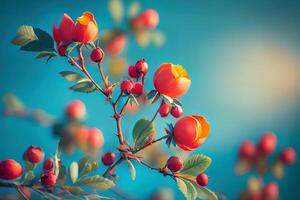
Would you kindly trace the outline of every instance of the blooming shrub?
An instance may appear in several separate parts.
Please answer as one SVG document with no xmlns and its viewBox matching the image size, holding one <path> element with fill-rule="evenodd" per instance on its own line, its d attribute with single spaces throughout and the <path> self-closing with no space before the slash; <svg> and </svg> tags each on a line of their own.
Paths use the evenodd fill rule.
<svg viewBox="0 0 300 200">
<path fill-rule="evenodd" d="M 119 144 L 116 152 L 105 152 L 100 158 L 96 155 L 104 144 L 105 133 L 96 128 L 87 128 L 80 123 L 86 112 L 84 104 L 79 101 L 73 101 L 66 108 L 65 113 L 69 120 L 66 124 L 57 123 L 54 128 L 54 133 L 60 137 L 55 155 L 43 162 L 43 171 L 39 176 L 34 168 L 44 159 L 44 152 L 40 147 L 30 146 L 24 154 L 25 165 L 23 169 L 18 162 L 11 160 L 5 160 L 0 162 L 0 175 L 3 180 L 1 184 L 10 187 L 15 187 L 25 198 L 29 197 L 21 190 L 28 187 L 37 192 L 45 198 L 77 198 L 81 199 L 94 198 L 101 198 L 101 196 L 83 190 L 87 187 L 102 190 L 113 188 L 117 182 L 115 171 L 122 162 L 127 162 L 133 181 L 136 175 L 133 163 L 142 165 L 174 180 L 187 199 L 194 199 L 198 197 L 206 199 L 217 199 L 216 194 L 205 187 L 208 183 L 208 176 L 204 173 L 211 163 L 211 159 L 207 155 L 197 154 L 192 156 L 183 161 L 175 156 L 170 157 L 164 167 L 154 167 L 137 154 L 158 142 L 163 141 L 168 145 L 176 146 L 185 151 L 193 151 L 203 144 L 208 136 L 210 130 L 208 122 L 204 117 L 196 114 L 184 116 L 181 102 L 177 99 L 188 92 L 191 80 L 187 72 L 183 66 L 170 63 L 164 63 L 157 69 L 153 78 L 154 89 L 148 92 L 144 87 L 145 77 L 148 71 L 152 69 L 144 59 L 139 60 L 133 65 L 128 68 L 128 74 L 130 78 L 124 80 L 120 83 L 112 83 L 104 72 L 102 64 L 104 57 L 104 52 L 99 45 L 98 38 L 99 38 L 98 25 L 92 13 L 86 12 L 75 21 L 65 13 L 61 22 L 57 27 L 54 23 L 52 36 L 43 30 L 29 26 L 21 26 L 16 36 L 12 41 L 14 45 L 19 45 L 21 50 L 25 51 L 38 52 L 37 58 L 46 58 L 47 62 L 53 58 L 60 58 L 65 60 L 78 71 L 64 71 L 60 73 L 67 81 L 73 82 L 70 90 L 77 92 L 87 93 L 98 92 L 103 95 L 113 110 L 113 117 L 116 123 L 116 133 Z M 138 104 L 139 99 L 146 99 L 149 106 L 159 101 L 159 106 L 151 120 L 145 118 L 137 120 L 132 131 L 133 143 L 126 141 L 123 135 L 122 126 L 122 118 L 126 113 L 126 106 Z M 175 124 L 168 124 L 165 135 L 156 139 L 156 130 L 154 122 L 159 116 L 164 117 L 170 113 L 175 119 L 179 118 Z M 71 153 L 74 148 L 81 148 L 87 155 L 77 162 L 73 162 L 67 167 L 60 157 L 62 153 Z M 153 20 L 149 20 L 149 15 L 156 15 L 152 9 L 143 13 L 137 17 L 147 28 L 154 28 L 158 22 L 158 16 Z M 86 59 L 97 63 L 102 81 L 101 85 L 97 83 L 88 71 Z M 102 175 L 89 175 L 98 168 L 100 159 L 107 168 Z M 91 53 L 87 59 L 83 54 L 84 47 Z"/>
</svg>

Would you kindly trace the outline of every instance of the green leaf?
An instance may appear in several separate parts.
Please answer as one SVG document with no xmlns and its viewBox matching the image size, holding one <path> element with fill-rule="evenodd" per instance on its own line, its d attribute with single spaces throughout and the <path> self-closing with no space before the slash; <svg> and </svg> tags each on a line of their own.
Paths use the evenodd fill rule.
<svg viewBox="0 0 300 200">
<path fill-rule="evenodd" d="M 161 93 L 161 95 L 166 104 L 172 104 L 173 103 L 173 99 L 170 97 L 166 95 L 162 95 Z"/>
<path fill-rule="evenodd" d="M 59 73 L 67 80 L 72 82 L 76 82 L 81 80 L 85 78 L 84 77 L 78 73 L 71 71 L 63 71 Z"/>
<path fill-rule="evenodd" d="M 79 82 L 75 85 L 71 86 L 70 89 L 75 91 L 77 92 L 81 92 L 88 93 L 93 92 L 97 89 L 96 88 L 92 82 L 88 80 L 85 79 Z"/>
<path fill-rule="evenodd" d="M 76 185 L 82 186 L 86 186 L 91 187 L 97 189 L 105 190 L 111 188 L 115 186 L 115 183 L 113 181 L 98 175 L 95 175 L 95 176 L 80 178 L 76 183 Z"/>
<path fill-rule="evenodd" d="M 155 134 L 156 133 L 154 123 L 149 120 L 145 119 L 141 119 L 136 122 L 136 123 L 133 130 L 133 136 L 134 144 L 135 148 L 139 148 L 146 144 Z"/>
<path fill-rule="evenodd" d="M 177 105 L 182 106 L 182 103 L 177 99 L 173 99 L 173 103 L 175 103 Z"/>
<path fill-rule="evenodd" d="M 63 165 L 59 167 L 59 173 L 58 177 L 59 181 L 56 183 L 59 185 L 64 185 L 65 179 L 66 181 L 67 174 L 67 170 L 65 166 Z"/>
<path fill-rule="evenodd" d="M 37 39 L 25 44 L 26 45 L 22 45 L 20 49 L 24 51 L 38 52 L 43 51 L 47 51 L 51 52 L 55 51 L 54 45 L 54 41 L 51 35 L 41 29 L 37 28 L 33 28 L 33 30 L 35 34 L 37 37 Z"/>
<path fill-rule="evenodd" d="M 24 25 L 22 26 L 20 26 L 18 30 L 17 35 L 13 38 L 11 42 L 16 45 L 23 46 L 33 41 L 38 40 L 38 37 L 36 35 L 32 26 Z"/>
<path fill-rule="evenodd" d="M 198 185 L 196 182 L 191 182 L 196 190 L 199 198 L 207 200 L 218 200 L 218 198 L 216 194 L 208 189 Z"/>
<path fill-rule="evenodd" d="M 132 180 L 135 180 L 136 176 L 136 171 L 134 166 L 130 160 L 126 160 L 126 162 L 130 172 Z"/>
<path fill-rule="evenodd" d="M 69 170 L 70 178 L 73 184 L 74 183 L 75 183 L 78 177 L 78 163 L 74 161 L 70 164 Z"/>
<path fill-rule="evenodd" d="M 24 111 L 25 107 L 23 103 L 18 97 L 13 94 L 9 93 L 8 93 L 3 96 L 3 99 L 5 110 L 12 113 L 16 113 Z"/>
<path fill-rule="evenodd" d="M 183 166 L 183 167 L 180 172 L 182 174 L 186 174 L 194 176 L 196 176 L 201 173 L 202 173 L 208 168 L 211 163 L 211 158 L 208 157 L 204 155 L 200 154 L 199 154 L 191 157 L 184 161 Z"/>
<path fill-rule="evenodd" d="M 39 53 L 36 57 L 36 59 L 38 59 L 46 57 L 54 57 L 59 56 L 57 54 L 52 52 L 46 51 L 43 51 L 39 52 Z"/>
<path fill-rule="evenodd" d="M 135 96 L 133 95 L 131 95 L 127 98 L 129 98 L 129 101 L 130 105 L 137 104 L 135 105 L 139 105 L 139 104 Z"/>
<path fill-rule="evenodd" d="M 184 179 L 176 178 L 177 186 L 178 186 L 180 190 L 184 195 L 187 200 L 195 200 L 197 197 L 197 191 L 194 186 L 190 181 Z"/>
<path fill-rule="evenodd" d="M 79 167 L 79 176 L 82 176 L 92 171 L 93 170 L 98 168 L 99 166 L 98 167 L 98 162 L 92 158 L 87 157 L 83 157 L 78 163 Z"/>
</svg>

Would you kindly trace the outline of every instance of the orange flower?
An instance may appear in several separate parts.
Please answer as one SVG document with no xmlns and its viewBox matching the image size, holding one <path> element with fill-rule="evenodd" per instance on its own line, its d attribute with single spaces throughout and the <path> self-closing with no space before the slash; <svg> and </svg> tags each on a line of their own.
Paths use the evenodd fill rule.
<svg viewBox="0 0 300 200">
<path fill-rule="evenodd" d="M 98 27 L 93 15 L 91 12 L 84 12 L 83 15 L 78 18 L 76 23 L 73 38 L 76 42 L 86 43 L 87 42 L 92 42 L 96 40 L 98 33 Z"/>
<path fill-rule="evenodd" d="M 197 115 L 191 115 L 193 116 L 188 116 L 184 117 L 177 121 L 174 127 L 174 135 L 176 144 L 182 149 L 186 151 L 192 151 L 199 147 L 205 140 L 209 134 L 210 129 L 207 121 L 204 117 Z"/>
<path fill-rule="evenodd" d="M 75 26 L 74 22 L 73 21 L 69 15 L 65 14 L 64 15 L 58 28 L 57 28 L 55 23 L 53 26 L 53 37 L 57 45 L 59 46 L 61 42 L 72 42 L 73 40 L 73 33 Z"/>
<path fill-rule="evenodd" d="M 188 90 L 190 86 L 191 82 L 189 76 L 184 68 L 180 65 L 176 65 L 169 63 L 165 63 L 160 66 L 157 70 L 154 75 L 154 85 L 157 91 L 162 94 L 166 95 L 170 97 L 175 98 L 179 97 L 185 94 Z"/>
</svg>

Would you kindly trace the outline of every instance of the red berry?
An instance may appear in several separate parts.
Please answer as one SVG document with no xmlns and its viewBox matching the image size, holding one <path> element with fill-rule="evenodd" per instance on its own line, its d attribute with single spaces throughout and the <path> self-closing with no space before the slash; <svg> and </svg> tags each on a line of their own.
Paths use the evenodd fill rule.
<svg viewBox="0 0 300 200">
<path fill-rule="evenodd" d="M 278 185 L 276 183 L 272 182 L 273 183 L 270 183 L 264 186 L 263 191 L 263 193 L 264 199 L 270 200 L 279 198 L 278 197 Z"/>
<path fill-rule="evenodd" d="M 106 46 L 105 46 L 107 54 L 113 56 L 119 55 L 123 50 L 126 44 L 127 40 L 126 35 L 123 33 L 120 34 L 116 36 L 107 43 L 106 42 Z"/>
<path fill-rule="evenodd" d="M 48 186 L 49 188 L 53 188 L 55 184 L 56 184 L 58 180 L 57 175 L 56 177 L 53 170 L 52 170 L 42 173 L 40 177 L 41 179 L 42 184 Z"/>
<path fill-rule="evenodd" d="M 44 158 L 44 154 L 41 148 L 42 147 L 36 147 L 32 145 L 25 151 L 25 159 L 32 163 L 40 163 L 43 159 Z"/>
<path fill-rule="evenodd" d="M 242 142 L 239 149 L 239 157 L 243 159 L 250 159 L 254 158 L 254 157 L 256 153 L 256 148 L 254 144 L 252 142 L 247 140 L 247 141 Z"/>
<path fill-rule="evenodd" d="M 152 29 L 156 28 L 159 22 L 159 16 L 157 12 L 158 11 L 156 11 L 152 9 L 147 9 L 149 10 L 145 10 L 142 14 L 143 19 L 145 26 L 151 29 Z"/>
<path fill-rule="evenodd" d="M 140 75 L 139 74 L 137 71 L 136 67 L 132 65 L 130 67 L 129 65 L 128 71 L 128 75 L 132 78 L 139 78 Z"/>
<path fill-rule="evenodd" d="M 207 186 L 208 182 L 208 176 L 207 175 L 202 173 L 203 174 L 199 174 L 196 178 L 196 180 L 199 185 L 204 187 Z"/>
<path fill-rule="evenodd" d="M 179 171 L 183 166 L 183 164 L 180 158 L 173 156 L 171 157 L 167 160 L 167 166 L 170 171 L 175 172 Z"/>
<path fill-rule="evenodd" d="M 19 177 L 21 176 L 23 171 L 21 166 L 17 161 L 10 159 L 6 160 L 4 160 L 0 162 L 0 178 L 3 179 L 10 180 L 14 180 Z"/>
<path fill-rule="evenodd" d="M 92 150 L 96 150 L 102 147 L 104 143 L 104 138 L 102 132 L 97 128 L 91 128 L 89 129 L 88 142 L 88 147 Z"/>
<path fill-rule="evenodd" d="M 50 159 L 45 160 L 43 164 L 43 170 L 46 171 L 52 170 L 54 166 L 54 162 L 53 159 L 49 158 Z"/>
<path fill-rule="evenodd" d="M 65 52 L 67 49 L 67 45 L 60 45 L 57 50 L 58 50 L 58 54 L 61 56 L 65 56 Z"/>
<path fill-rule="evenodd" d="M 287 148 L 286 148 L 281 152 L 280 157 L 281 162 L 287 165 L 293 164 L 296 160 L 297 155 L 296 154 L 295 150 L 293 148 L 289 147 Z"/>
<path fill-rule="evenodd" d="M 86 108 L 84 103 L 83 103 L 79 100 L 75 100 L 68 104 L 65 110 L 66 115 L 71 119 L 81 119 L 85 116 L 86 112 Z"/>
<path fill-rule="evenodd" d="M 159 111 L 160 116 L 163 117 L 169 116 L 167 115 L 170 113 L 172 106 L 173 105 L 167 104 L 163 102 L 160 106 Z"/>
<path fill-rule="evenodd" d="M 145 76 L 147 74 L 148 70 L 148 66 L 147 62 L 144 61 L 146 60 L 141 59 L 143 60 L 138 60 L 135 65 L 137 72 L 144 75 Z"/>
<path fill-rule="evenodd" d="M 275 149 L 276 148 L 276 144 L 277 140 L 275 135 L 273 133 L 269 132 L 264 134 L 263 134 L 259 142 L 258 147 L 259 154 L 266 156 L 271 154 Z"/>
<path fill-rule="evenodd" d="M 112 152 L 108 152 L 106 153 L 102 156 L 102 160 L 103 164 L 108 166 L 113 164 L 115 160 L 115 154 Z"/>
<path fill-rule="evenodd" d="M 102 49 L 100 48 L 97 48 L 93 49 L 90 55 L 90 58 L 93 62 L 98 63 L 102 62 L 102 61 L 104 57 L 104 53 Z"/>
<path fill-rule="evenodd" d="M 181 106 L 177 105 L 175 105 L 171 110 L 171 115 L 176 118 L 178 118 L 182 116 L 183 115 L 183 111 Z"/>
<path fill-rule="evenodd" d="M 127 94 L 131 92 L 132 89 L 134 84 L 132 80 L 124 80 L 120 85 L 120 87 L 121 91 Z"/>
<path fill-rule="evenodd" d="M 134 94 L 140 96 L 143 92 L 144 86 L 140 83 L 135 83 L 133 86 L 132 91 L 131 89 L 132 94 Z"/>
</svg>

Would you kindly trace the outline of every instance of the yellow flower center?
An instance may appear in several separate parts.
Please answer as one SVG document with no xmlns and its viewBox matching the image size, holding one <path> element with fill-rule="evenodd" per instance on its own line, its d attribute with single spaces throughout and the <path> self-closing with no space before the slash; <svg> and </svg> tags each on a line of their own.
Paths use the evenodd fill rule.
<svg viewBox="0 0 300 200">
<path fill-rule="evenodd" d="M 96 22 L 92 13 L 88 12 L 84 12 L 83 15 L 78 18 L 77 21 L 78 22 L 82 25 L 83 25 L 87 26 L 90 22 L 94 22 L 92 23 L 96 24 Z"/>
<path fill-rule="evenodd" d="M 190 78 L 188 74 L 185 69 L 184 69 L 182 65 L 172 65 L 172 72 L 176 79 L 183 78 L 191 79 Z"/>
</svg>

